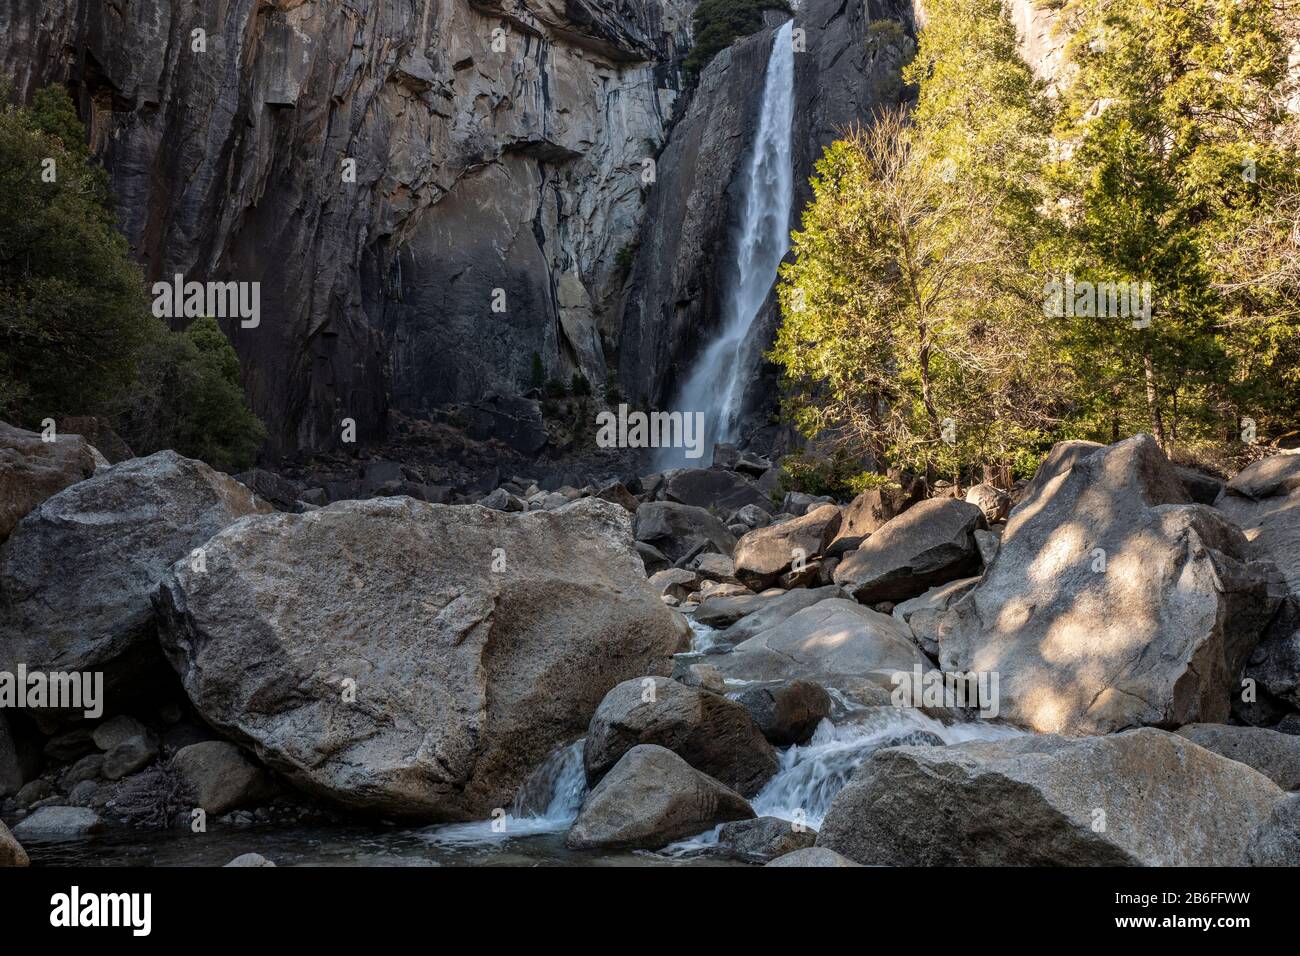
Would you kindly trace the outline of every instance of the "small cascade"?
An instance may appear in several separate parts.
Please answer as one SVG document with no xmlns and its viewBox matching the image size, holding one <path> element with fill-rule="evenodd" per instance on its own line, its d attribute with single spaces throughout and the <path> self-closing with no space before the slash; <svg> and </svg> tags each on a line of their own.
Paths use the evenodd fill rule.
<svg viewBox="0 0 1300 956">
<path fill-rule="evenodd" d="M 430 842 L 446 846 L 465 846 L 503 841 L 511 838 L 566 831 L 576 818 L 587 791 L 582 755 L 585 737 L 552 753 L 529 777 L 519 789 L 509 814 L 499 821 L 489 820 L 439 826 L 428 829 L 423 836 Z"/>
</svg>

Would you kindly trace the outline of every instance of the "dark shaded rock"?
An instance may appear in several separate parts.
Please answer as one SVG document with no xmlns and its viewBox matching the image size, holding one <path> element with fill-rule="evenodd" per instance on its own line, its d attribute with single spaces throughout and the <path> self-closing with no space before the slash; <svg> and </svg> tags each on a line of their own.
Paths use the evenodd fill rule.
<svg viewBox="0 0 1300 956">
<path fill-rule="evenodd" d="M 640 745 L 628 750 L 590 793 L 566 838 L 566 845 L 574 849 L 656 849 L 683 838 L 709 830 L 718 823 L 752 818 L 755 813 L 743 797 L 690 766 L 687 762 L 668 749 L 653 745 Z"/>
<path fill-rule="evenodd" d="M 190 798 L 210 815 L 218 816 L 240 807 L 255 805 L 273 795 L 274 791 L 266 772 L 249 760 L 239 748 L 225 741 L 209 741 L 189 745 L 179 750 L 171 760 L 171 768 L 178 773 Z"/>
<path fill-rule="evenodd" d="M 589 784 L 594 785 L 632 748 L 640 744 L 654 744 L 673 751 L 690 765 L 744 796 L 754 796 L 778 768 L 777 757 L 743 705 L 712 692 L 664 678 L 646 678 L 626 681 L 613 688 L 597 708 L 587 732 L 583 758 Z"/>
<path fill-rule="evenodd" d="M 735 576 L 745 585 L 757 591 L 773 585 L 798 560 L 802 572 L 809 562 L 829 545 L 839 531 L 841 520 L 840 509 L 831 503 L 816 508 L 802 517 L 750 531 L 737 542 L 734 554 Z M 784 587 L 801 586 L 816 578 L 816 574 Z"/>
<path fill-rule="evenodd" d="M 116 433 L 107 419 L 99 416 L 70 416 L 59 420 L 57 428 L 60 435 L 79 435 L 99 452 L 109 464 L 116 464 L 137 457 L 124 440 Z"/>
<path fill-rule="evenodd" d="M 821 686 L 809 680 L 795 680 L 774 687 L 756 688 L 743 691 L 736 700 L 745 707 L 767 740 L 777 746 L 803 745 L 807 743 L 822 720 L 830 717 L 832 710 L 832 699 Z"/>
<path fill-rule="evenodd" d="M 46 840 L 68 839 L 83 836 L 102 829 L 102 822 L 98 814 L 87 808 L 67 806 L 49 806 L 38 809 L 18 823 L 13 830 L 13 836 L 23 840 L 32 838 Z"/>
<path fill-rule="evenodd" d="M 108 780 L 117 780 L 143 769 L 158 756 L 158 742 L 151 736 L 135 736 L 119 743 L 105 754 L 103 760 L 103 776 Z"/>
<path fill-rule="evenodd" d="M 764 863 L 795 851 L 813 847 L 817 833 L 805 826 L 797 826 L 790 821 L 770 816 L 764 816 L 751 820 L 742 820 L 724 824 L 719 831 L 719 848 L 727 855 L 750 862 Z"/>
<path fill-rule="evenodd" d="M 1247 862 L 1254 866 L 1278 866 L 1295 867 L 1300 866 L 1300 794 L 1291 794 L 1276 803 L 1269 815 L 1251 834 L 1246 849 Z"/>
<path fill-rule="evenodd" d="M 13 672 L 20 661 L 31 670 L 104 671 L 107 690 L 117 681 L 139 678 L 139 658 L 156 656 L 151 598 L 166 570 L 241 516 L 271 511 L 269 507 L 244 486 L 200 462 L 167 451 L 107 468 L 46 500 L 21 522 L 0 553 L 0 668 Z"/>
<path fill-rule="evenodd" d="M 1191 724 L 1177 729 L 1178 734 L 1209 750 L 1253 768 L 1268 777 L 1284 790 L 1300 790 L 1300 738 L 1265 728 L 1236 726 L 1217 724 Z"/>
<path fill-rule="evenodd" d="M 1190 499 L 1195 503 L 1213 505 L 1223 492 L 1225 484 L 1222 480 L 1193 468 L 1181 466 L 1176 466 L 1175 471 L 1182 482 Z"/>
<path fill-rule="evenodd" d="M 737 541 L 721 522 L 705 509 L 671 502 L 645 502 L 638 507 L 635 517 L 635 540 L 651 544 L 675 564 L 681 564 L 706 550 L 731 556 Z"/>
<path fill-rule="evenodd" d="M 770 507 L 764 494 L 748 479 L 734 472 L 719 468 L 703 469 L 681 469 L 668 474 L 661 495 L 664 500 L 697 507 L 711 508 L 720 513 L 726 514 L 747 506 L 762 508 Z"/>
<path fill-rule="evenodd" d="M 304 493 L 298 485 L 279 475 L 259 468 L 234 475 L 235 479 L 255 493 L 258 497 L 274 506 L 276 510 L 292 512 L 299 510 L 297 504 Z"/>
<path fill-rule="evenodd" d="M 521 397 L 495 395 L 467 407 L 465 413 L 468 420 L 467 434 L 476 440 L 495 439 L 521 454 L 534 455 L 546 444 L 547 437 L 540 405 L 537 401 Z"/>
<path fill-rule="evenodd" d="M 983 513 L 975 505 L 951 499 L 930 499 L 914 506 L 878 529 L 857 550 L 844 555 L 835 571 L 834 580 L 865 605 L 887 600 L 897 602 L 919 595 L 930 587 L 975 574 L 979 571 L 981 562 L 973 532 L 984 523 Z"/>
</svg>

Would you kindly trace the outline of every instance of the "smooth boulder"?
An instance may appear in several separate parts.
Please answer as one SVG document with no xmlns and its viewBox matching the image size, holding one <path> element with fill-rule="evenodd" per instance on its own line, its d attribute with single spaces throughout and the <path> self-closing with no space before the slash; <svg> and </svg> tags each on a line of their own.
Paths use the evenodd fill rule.
<svg viewBox="0 0 1300 956">
<path fill-rule="evenodd" d="M 809 741 L 820 723 L 832 715 L 832 700 L 826 690 L 813 681 L 797 679 L 776 686 L 752 688 L 741 692 L 735 699 L 749 711 L 754 722 L 767 740 L 777 746 L 803 745 Z"/>
<path fill-rule="evenodd" d="M 583 755 L 585 773 L 591 786 L 604 776 L 633 746 L 653 743 L 673 751 L 693 766 L 744 796 L 754 796 L 779 768 L 777 756 L 743 704 L 702 688 L 660 677 L 647 677 L 623 682 L 611 690 L 598 707 L 588 728 Z"/>
<path fill-rule="evenodd" d="M 816 842 L 863 864 L 907 866 L 1194 865 L 1234 866 L 1246 863 L 1246 843 L 1255 827 L 1266 819 L 1283 792 L 1263 774 L 1202 748 L 1175 734 L 1144 728 L 1104 737 L 1067 738 L 1055 735 L 1027 735 L 1005 740 L 972 742 L 940 747 L 900 747 L 875 751 L 834 799 Z"/>
<path fill-rule="evenodd" d="M 850 591 L 858 601 L 868 605 L 884 601 L 899 602 L 919 595 L 934 586 L 976 574 L 981 567 L 981 556 L 974 537 L 975 530 L 984 524 L 984 513 L 975 505 L 949 498 L 936 498 L 920 502 L 887 523 L 866 539 L 858 549 L 845 555 L 836 568 L 833 576 L 835 583 Z"/>
<path fill-rule="evenodd" d="M 843 690 L 846 682 L 876 671 L 911 671 L 915 665 L 927 669 L 932 665 L 912 642 L 905 625 L 886 615 L 846 599 L 832 598 L 807 607 L 778 624 L 737 645 L 730 654 L 720 655 L 712 661 L 726 679 L 749 681 L 782 681 L 803 678 Z"/>
<path fill-rule="evenodd" d="M 271 512 L 271 508 L 240 483 L 195 460 L 168 451 L 109 467 L 49 498 L 24 518 L 0 551 L 0 663 L 0 670 L 14 671 L 20 661 L 30 670 L 104 671 L 107 685 L 134 676 L 140 656 L 156 655 L 151 598 L 167 570 L 179 560 L 193 561 L 192 552 L 242 516 Z"/>
<path fill-rule="evenodd" d="M 158 592 L 163 647 L 199 712 L 226 736 L 253 749 L 262 762 L 304 789 L 348 806 L 435 821 L 481 818 L 510 802 L 522 781 L 557 747 L 581 735 L 606 692 L 624 679 L 671 672 L 671 655 L 689 645 L 689 625 L 649 587 L 632 539 L 631 516 L 618 505 L 587 497 L 557 510 L 509 514 L 475 506 L 433 505 L 402 497 L 343 502 L 302 515 L 270 515 L 241 521 L 209 541 L 206 574 L 178 563 Z"/>
<path fill-rule="evenodd" d="M 772 585 L 797 562 L 801 568 L 815 556 L 821 554 L 837 535 L 841 522 L 840 509 L 831 503 L 811 509 L 803 516 L 749 531 L 738 540 L 734 553 L 734 573 L 741 583 L 755 590 L 761 590 Z"/>
<path fill-rule="evenodd" d="M 832 868 L 849 867 L 857 867 L 861 865 L 829 849 L 814 846 L 809 848 L 799 849 L 776 858 L 767 863 L 766 867 Z"/>
<path fill-rule="evenodd" d="M 999 673 L 1002 717 L 1043 733 L 1101 734 L 1144 725 L 1168 726 L 1225 720 L 1241 668 L 1277 604 L 1269 593 L 1269 567 L 1251 560 L 1243 534 L 1213 508 L 1188 503 L 1184 486 L 1151 436 L 1142 435 L 1076 458 L 1074 466 L 1041 483 L 1012 511 L 997 558 L 976 587 L 949 608 L 938 634 L 942 671 Z"/>
<path fill-rule="evenodd" d="M 743 797 L 697 770 L 667 748 L 641 744 L 628 751 L 588 795 L 565 841 L 571 849 L 654 849 L 706 831 L 721 823 L 754 818 L 754 811 Z"/>
<path fill-rule="evenodd" d="M 218 816 L 231 810 L 254 805 L 275 793 L 265 771 L 249 760 L 237 746 L 225 741 L 204 741 L 184 746 L 172 756 L 171 767 L 180 777 L 189 798 L 211 815 Z"/>
<path fill-rule="evenodd" d="M 1265 728 L 1214 724 L 1192 724 L 1177 729 L 1178 734 L 1209 750 L 1252 767 L 1271 779 L 1284 790 L 1291 791 L 1300 789 L 1300 738 Z"/>
<path fill-rule="evenodd" d="M 719 830 L 718 843 L 720 850 L 727 855 L 747 862 L 764 863 L 798 850 L 811 848 L 815 844 L 816 831 L 777 817 L 765 816 L 749 820 L 744 820 L 723 824 Z"/>
</svg>

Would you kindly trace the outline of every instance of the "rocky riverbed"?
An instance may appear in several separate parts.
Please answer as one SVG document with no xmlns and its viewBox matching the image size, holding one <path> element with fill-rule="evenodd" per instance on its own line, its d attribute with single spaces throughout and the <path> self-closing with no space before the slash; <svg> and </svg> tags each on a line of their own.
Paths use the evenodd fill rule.
<svg viewBox="0 0 1300 956">
<path fill-rule="evenodd" d="M 1300 862 L 1300 643 L 1296 536 L 1300 531 L 1300 454 L 1264 457 L 1227 481 L 1173 465 L 1145 434 L 1111 445 L 1058 444 L 1031 482 L 965 490 L 901 481 L 843 502 L 778 491 L 772 463 L 721 446 L 712 467 L 544 490 L 526 475 L 507 480 L 479 502 L 435 504 L 400 495 L 317 504 L 267 502 L 242 482 L 169 452 L 111 464 L 79 435 L 53 441 L 1 426 L 0 481 L 8 523 L 0 549 L 0 671 L 26 696 L 5 698 L 0 715 L 0 859 L 8 863 L 303 864 L 502 865 L 1199 864 L 1263 865 Z M 81 700 L 60 674 L 95 676 Z"/>
</svg>

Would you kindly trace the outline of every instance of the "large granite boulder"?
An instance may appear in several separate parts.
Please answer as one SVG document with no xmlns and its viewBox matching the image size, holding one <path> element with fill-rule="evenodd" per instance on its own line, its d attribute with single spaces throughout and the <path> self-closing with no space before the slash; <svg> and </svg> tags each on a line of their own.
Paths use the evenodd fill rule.
<svg viewBox="0 0 1300 956">
<path fill-rule="evenodd" d="M 43 501 L 70 485 L 92 476 L 98 467 L 107 467 L 108 463 L 81 435 L 57 433 L 56 440 L 46 443 L 41 435 L 0 422 L 0 545 L 6 540 L 20 520 Z"/>
<path fill-rule="evenodd" d="M 1043 482 L 1041 473 L 1012 513 L 996 560 L 971 592 L 951 606 L 939 632 L 941 670 L 1000 674 L 1001 716 L 1044 733 L 1110 733 L 1139 725 L 1178 726 L 1185 723 L 1224 721 L 1239 672 L 1278 602 L 1269 595 L 1269 567 L 1251 560 L 1242 532 L 1211 507 L 1189 504 L 1183 485 L 1151 436 L 1139 436 L 1078 457 L 1070 468 Z"/>
<path fill-rule="evenodd" d="M 29 670 L 104 671 L 107 684 L 133 678 L 143 658 L 157 658 L 151 598 L 165 572 L 178 560 L 197 561 L 192 552 L 239 517 L 272 511 L 245 486 L 199 462 L 167 451 L 108 467 L 47 499 L 22 521 L 0 551 L 0 670 L 13 671 L 17 663 L 25 663 Z"/>
<path fill-rule="evenodd" d="M 720 828 L 718 838 L 719 849 L 728 856 L 748 862 L 764 863 L 799 850 L 813 848 L 817 833 L 806 826 L 798 826 L 787 820 L 770 816 L 764 816 L 749 820 L 741 820 L 723 824 Z"/>
<path fill-rule="evenodd" d="M 911 671 L 915 665 L 927 670 L 932 666 L 911 640 L 904 623 L 843 598 L 831 598 L 802 609 L 785 620 L 737 645 L 732 652 L 711 658 L 711 662 L 730 681 L 785 681 L 802 678 L 844 691 L 846 682 L 876 671 Z"/>
<path fill-rule="evenodd" d="M 1034 735 L 937 747 L 900 747 L 875 751 L 835 798 L 819 832 L 817 844 L 864 864 L 903 865 L 1243 865 L 1250 834 L 1270 813 L 1283 792 L 1264 775 L 1167 732 L 1146 728 L 1104 737 L 1067 738 L 1054 735 Z"/>
<path fill-rule="evenodd" d="M 572 849 L 657 849 L 675 841 L 706 831 L 720 823 L 753 818 L 755 813 L 743 797 L 692 767 L 667 748 L 646 744 L 631 748 L 589 794 L 565 841 Z"/>
<path fill-rule="evenodd" d="M 756 794 L 778 769 L 777 755 L 743 704 L 707 690 L 661 677 L 628 680 L 613 688 L 597 708 L 588 729 L 582 758 L 589 786 L 596 784 L 634 745 L 653 744 L 672 750 L 693 767 L 749 798 Z"/>
<path fill-rule="evenodd" d="M 680 565 L 702 553 L 710 552 L 731 555 L 737 540 L 719 519 L 703 508 L 668 502 L 645 502 L 638 507 L 635 516 L 635 540 L 653 546 L 673 563 Z"/>
<path fill-rule="evenodd" d="M 1264 774 L 1284 790 L 1290 791 L 1300 789 L 1300 737 L 1264 728 L 1218 724 L 1191 724 L 1177 729 L 1178 734 L 1209 750 L 1247 765 Z"/>
<path fill-rule="evenodd" d="M 947 611 L 950 606 L 964 596 L 979 583 L 980 578 L 973 577 L 956 580 L 930 589 L 921 595 L 898 604 L 891 611 L 892 616 L 908 625 L 917 643 L 928 655 L 938 658 L 941 634 L 948 619 Z"/>
<path fill-rule="evenodd" d="M 841 522 L 840 508 L 832 504 L 825 504 L 810 511 L 803 516 L 749 531 L 738 540 L 734 553 L 735 575 L 743 584 L 757 591 L 773 585 L 796 560 L 805 563 L 820 555 L 837 535 Z"/>
<path fill-rule="evenodd" d="M 751 480 L 733 471 L 716 467 L 712 468 L 687 468 L 668 472 L 661 493 L 663 499 L 681 504 L 704 508 L 712 508 L 722 514 L 728 514 L 747 506 L 753 506 L 770 511 L 771 507 L 767 498 Z"/>
<path fill-rule="evenodd" d="M 953 499 L 937 498 L 919 503 L 883 525 L 856 550 L 845 555 L 834 571 L 834 582 L 848 590 L 862 603 L 869 604 L 885 601 L 897 602 L 919 595 L 931 587 L 978 573 L 982 560 L 973 533 L 984 524 L 983 512 L 977 506 Z"/>
<path fill-rule="evenodd" d="M 209 542 L 206 574 L 179 562 L 159 590 L 160 638 L 192 701 L 207 720 L 302 788 L 350 806 L 433 820 L 479 818 L 509 803 L 519 785 L 557 746 L 579 737 L 610 687 L 638 675 L 671 673 L 671 656 L 690 641 L 687 623 L 649 588 L 632 539 L 630 515 L 615 504 L 587 497 L 558 510 L 508 514 L 473 506 L 429 505 L 405 497 L 340 503 L 303 515 L 273 515 L 239 522 Z"/>
<path fill-rule="evenodd" d="M 796 850 L 782 855 L 765 864 L 768 867 L 830 868 L 851 867 L 860 867 L 861 865 L 829 849 L 815 846 Z"/>
<path fill-rule="evenodd" d="M 812 681 L 797 679 L 777 686 L 751 688 L 740 693 L 736 700 L 747 709 L 754 722 L 767 740 L 778 746 L 802 745 L 809 741 L 820 723 L 831 716 L 833 705 L 829 694 L 819 685 Z"/>
</svg>

